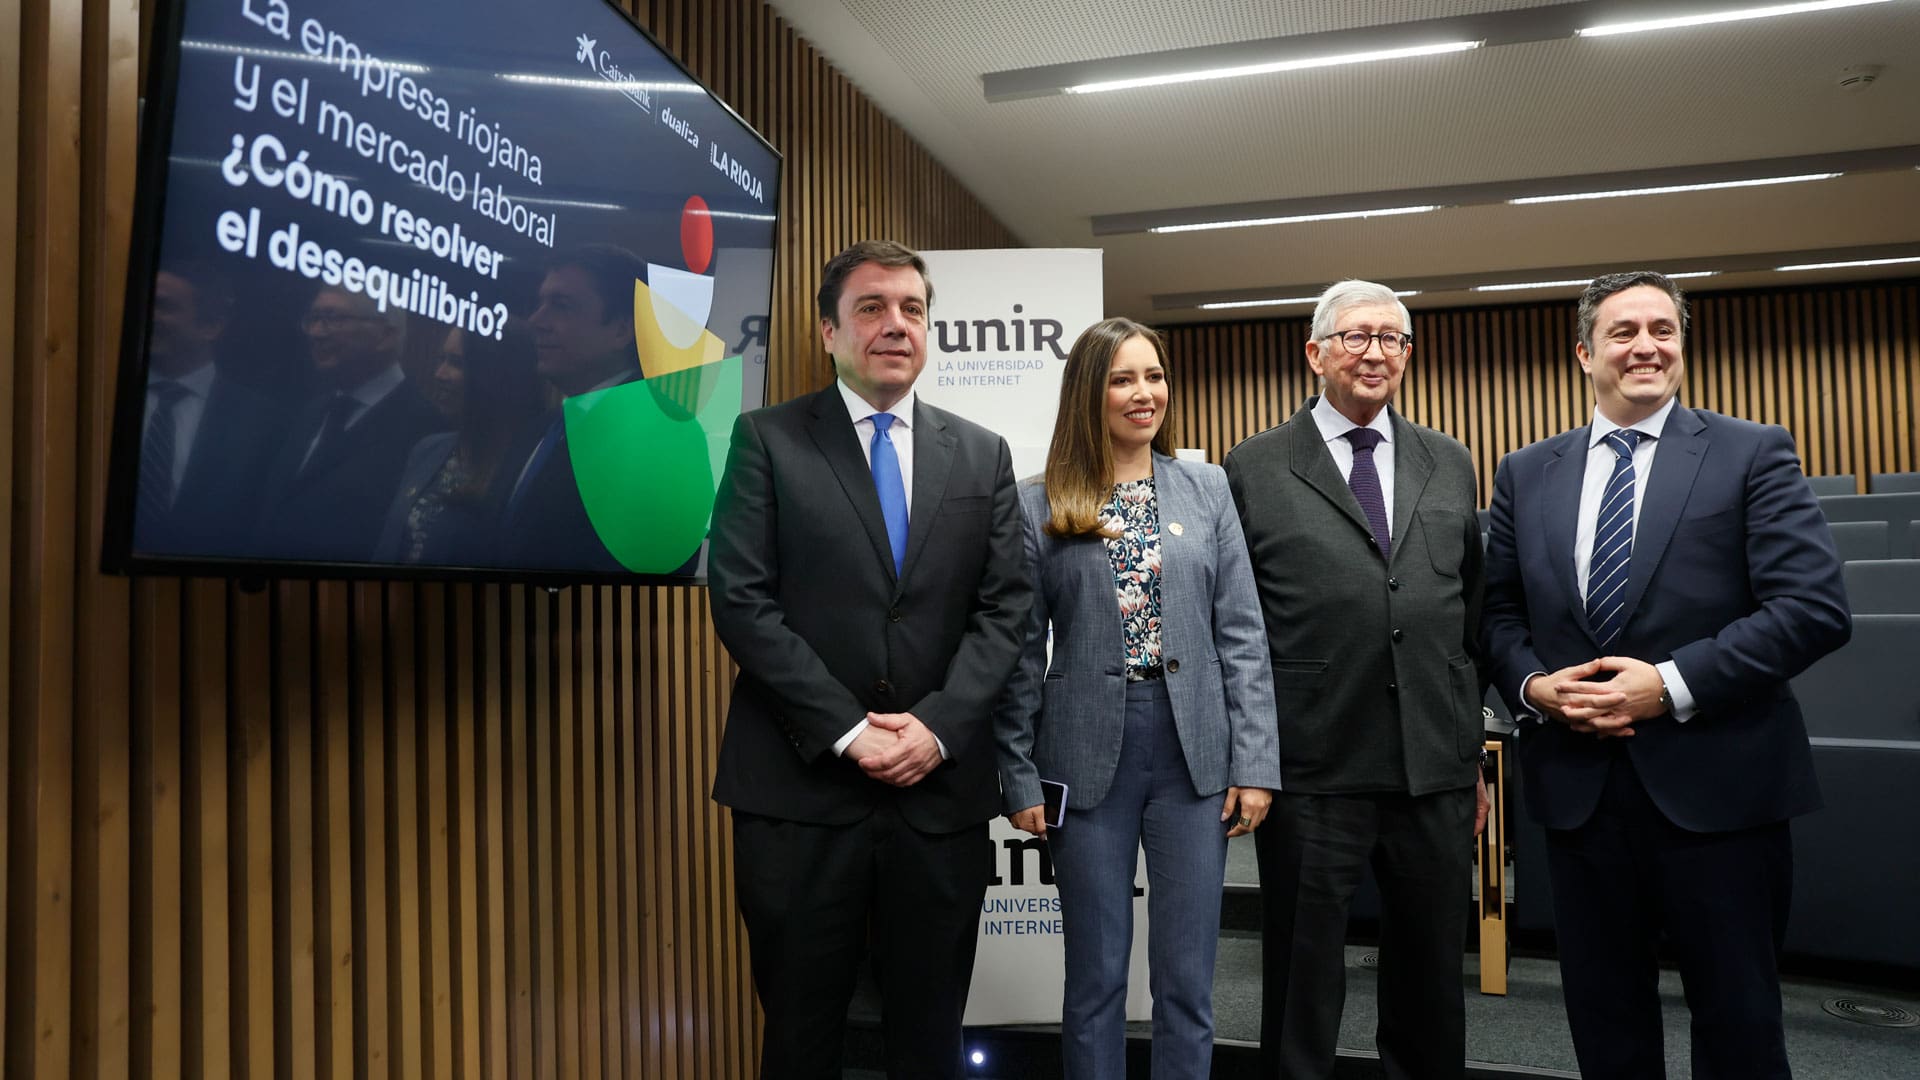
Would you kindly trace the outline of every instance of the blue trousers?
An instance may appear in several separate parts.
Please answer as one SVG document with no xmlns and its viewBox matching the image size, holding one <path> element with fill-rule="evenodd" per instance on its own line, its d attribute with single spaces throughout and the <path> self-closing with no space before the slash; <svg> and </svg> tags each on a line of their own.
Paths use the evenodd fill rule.
<svg viewBox="0 0 1920 1080">
<path fill-rule="evenodd" d="M 1225 868 L 1227 826 L 1219 820 L 1224 794 L 1197 795 L 1180 745 L 1164 682 L 1129 683 L 1120 760 L 1111 788 L 1098 807 L 1067 811 L 1065 824 L 1047 833 L 1062 907 L 1065 961 L 1062 1053 L 1068 1080 L 1108 1080 L 1125 1076 L 1125 1007 L 1138 853 L 1144 843 L 1148 876 L 1149 958 L 1153 1004 L 1152 1075 L 1158 1080 L 1209 1077 L 1213 1045 L 1212 990 Z"/>
</svg>

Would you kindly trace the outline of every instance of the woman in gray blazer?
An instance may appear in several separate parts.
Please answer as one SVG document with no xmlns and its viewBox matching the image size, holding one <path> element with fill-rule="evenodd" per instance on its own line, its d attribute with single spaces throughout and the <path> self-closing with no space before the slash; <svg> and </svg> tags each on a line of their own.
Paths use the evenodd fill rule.
<svg viewBox="0 0 1920 1080">
<path fill-rule="evenodd" d="M 1025 546 L 1037 592 L 1022 658 L 995 717 L 1003 795 L 1012 825 L 1048 839 L 1061 901 L 1066 958 L 1063 1045 L 1067 1077 L 1092 1079 L 1124 1076 L 1124 1014 L 1137 852 L 1145 845 L 1153 1022 L 1152 1076 L 1208 1077 L 1213 1039 L 1211 993 L 1227 839 L 1253 831 L 1264 817 L 1281 776 L 1267 643 L 1240 526 L 1221 468 L 1173 459 L 1165 347 L 1157 332 L 1126 319 L 1109 319 L 1083 332 L 1068 357 L 1045 477 L 1021 485 Z M 1067 785 L 1064 823 L 1048 829 L 1040 780 Z"/>
</svg>

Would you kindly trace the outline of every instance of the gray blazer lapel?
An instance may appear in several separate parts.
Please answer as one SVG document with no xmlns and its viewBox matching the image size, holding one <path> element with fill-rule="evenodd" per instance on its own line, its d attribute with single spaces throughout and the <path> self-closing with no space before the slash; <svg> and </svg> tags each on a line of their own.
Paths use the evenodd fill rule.
<svg viewBox="0 0 1920 1080">
<path fill-rule="evenodd" d="M 1158 505 L 1160 540 L 1163 555 L 1160 572 L 1161 599 L 1163 616 L 1161 621 L 1163 650 L 1166 655 L 1178 656 L 1182 653 L 1167 637 L 1195 609 L 1205 612 L 1211 608 L 1199 606 L 1197 583 L 1186 571 L 1201 563 L 1199 559 L 1185 559 L 1168 555 L 1171 548 L 1175 556 L 1179 548 L 1211 534 L 1211 528 L 1199 528 L 1201 521 L 1211 522 L 1211 517 L 1190 477 L 1173 459 L 1156 454 L 1154 458 L 1155 495 Z M 1176 524 L 1181 527 L 1179 532 L 1173 531 Z"/>
<path fill-rule="evenodd" d="M 1637 522 L 1635 526 L 1624 605 L 1625 617 L 1629 619 L 1644 595 L 1686 505 L 1710 441 L 1702 434 L 1706 426 L 1693 411 L 1675 406 L 1658 443 Z"/>
<path fill-rule="evenodd" d="M 1584 479 L 1590 426 L 1573 430 L 1552 447 L 1554 455 L 1544 466 L 1542 472 L 1543 496 L 1538 506 L 1537 526 L 1546 540 L 1545 548 L 1553 573 L 1569 603 L 1569 609 L 1575 624 L 1591 637 L 1592 631 L 1586 616 L 1585 603 L 1575 571 L 1575 541 L 1580 500 Z"/>
<path fill-rule="evenodd" d="M 955 454 L 956 438 L 943 421 L 927 406 L 915 398 L 913 441 L 914 452 L 909 537 L 901 578 L 913 568 L 926 544 L 944 497 Z"/>
<path fill-rule="evenodd" d="M 1393 454 L 1394 476 L 1392 536 L 1390 564 L 1399 558 L 1404 545 L 1400 542 L 1409 535 L 1415 509 L 1433 472 L 1433 455 L 1418 434 L 1398 413 L 1390 411 L 1390 420 L 1394 433 Z"/>
<path fill-rule="evenodd" d="M 814 398 L 809 433 L 838 481 L 889 577 L 894 575 L 892 551 L 870 470 L 837 388 L 831 385 Z"/>
<path fill-rule="evenodd" d="M 1371 527 L 1346 481 L 1341 477 L 1308 407 L 1297 413 L 1289 427 L 1291 443 L 1290 455 L 1293 471 L 1300 480 L 1319 493 L 1354 522 L 1366 534 L 1371 536 Z"/>
</svg>

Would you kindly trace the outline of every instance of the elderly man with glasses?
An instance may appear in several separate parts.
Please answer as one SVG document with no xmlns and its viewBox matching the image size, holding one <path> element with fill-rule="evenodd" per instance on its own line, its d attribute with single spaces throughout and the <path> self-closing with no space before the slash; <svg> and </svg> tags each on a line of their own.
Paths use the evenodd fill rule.
<svg viewBox="0 0 1920 1080">
<path fill-rule="evenodd" d="M 1331 286 L 1317 302 L 1305 355 L 1323 390 L 1285 423 L 1240 443 L 1224 462 L 1251 556 L 1271 649 L 1282 772 L 1282 788 L 1255 839 L 1264 902 L 1262 1074 L 1292 1078 L 1332 1077 L 1343 1004 L 1348 903 L 1370 864 L 1381 893 L 1377 1046 L 1388 1077 L 1460 1077 L 1464 1071 L 1463 957 L 1473 837 L 1485 822 L 1486 796 L 1480 777 L 1483 691 L 1476 638 L 1483 577 L 1474 467 L 1464 446 L 1441 433 L 1409 422 L 1391 408 L 1414 347 L 1407 310 L 1390 288 L 1347 280 Z"/>
</svg>

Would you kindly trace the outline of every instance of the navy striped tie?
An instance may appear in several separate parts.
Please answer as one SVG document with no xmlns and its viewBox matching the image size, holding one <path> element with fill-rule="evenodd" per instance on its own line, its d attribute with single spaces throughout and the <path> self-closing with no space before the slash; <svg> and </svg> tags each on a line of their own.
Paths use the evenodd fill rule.
<svg viewBox="0 0 1920 1080">
<path fill-rule="evenodd" d="M 175 496 L 174 474 L 177 443 L 178 406 L 190 393 L 180 382 L 168 379 L 154 379 L 147 387 L 157 402 L 144 435 L 139 468 L 136 526 L 137 534 L 151 541 L 167 518 Z"/>
<path fill-rule="evenodd" d="M 1629 429 L 1621 429 L 1604 436 L 1616 457 L 1596 515 L 1592 556 L 1589 566 L 1586 607 L 1590 624 L 1602 649 L 1611 647 L 1623 628 L 1633 535 L 1635 475 L 1633 454 L 1642 433 Z"/>
</svg>

